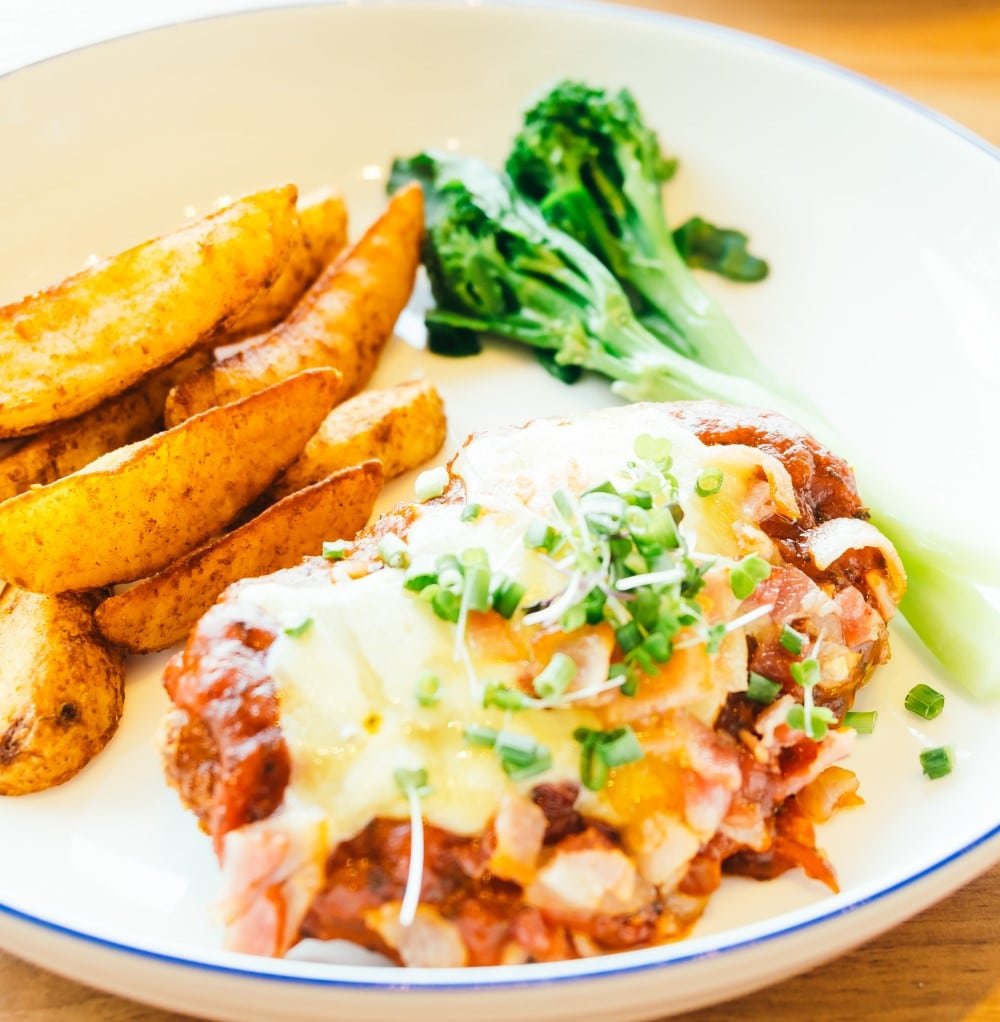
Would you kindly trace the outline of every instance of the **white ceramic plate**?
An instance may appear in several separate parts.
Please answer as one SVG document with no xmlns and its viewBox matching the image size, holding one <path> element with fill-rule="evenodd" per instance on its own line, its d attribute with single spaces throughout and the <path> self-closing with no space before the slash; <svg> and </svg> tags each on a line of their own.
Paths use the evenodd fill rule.
<svg viewBox="0 0 1000 1022">
<path fill-rule="evenodd" d="M 347 193 L 357 224 L 376 211 L 389 158 L 435 143 L 500 158 L 525 100 L 561 74 L 632 86 L 683 166 L 669 199 L 675 218 L 697 211 L 746 228 L 775 269 L 766 285 L 744 288 L 707 280 L 756 347 L 827 409 L 853 441 L 873 449 L 894 484 L 946 515 L 963 534 L 996 548 L 991 516 L 1000 504 L 1000 474 L 993 471 L 1000 430 L 993 408 L 1000 375 L 1000 163 L 989 147 L 857 77 L 758 40 L 687 21 L 616 9 L 439 4 L 285 9 L 183 25 L 84 50 L 0 79 L 0 223 L 0 299 L 12 298 L 77 269 L 91 252 L 108 253 L 175 224 L 191 206 L 205 211 L 216 199 L 291 178 L 306 187 L 337 180 Z M 942 678 L 903 625 L 894 628 L 894 658 L 860 700 L 880 712 L 878 728 L 851 759 L 868 803 L 822 828 L 820 839 L 838 868 L 843 890 L 836 897 L 795 873 L 768 884 L 727 879 L 691 939 L 674 945 L 587 961 L 486 970 L 428 972 L 243 957 L 222 952 L 208 911 L 217 879 L 209 845 L 160 779 L 153 737 L 166 703 L 158 682 L 162 658 L 135 662 L 122 728 L 108 749 L 77 780 L 41 796 L 0 802 L 0 945 L 75 978 L 164 1006 L 225 1019 L 639 1019 L 725 999 L 818 963 L 904 919 L 1000 858 L 1000 705 L 973 705 Z M 596 379 L 566 389 L 517 352 L 493 350 L 474 361 L 437 360 L 399 340 L 379 372 L 383 383 L 420 371 L 438 382 L 449 405 L 452 447 L 472 428 L 610 404 L 608 388 Z M 926 725 L 902 710 L 903 693 L 921 679 L 948 693 L 945 714 Z M 934 784 L 922 779 L 916 757 L 923 745 L 947 743 L 958 749 L 955 774 Z M 401 334 L 416 337 L 414 314 L 401 323 Z"/>
</svg>

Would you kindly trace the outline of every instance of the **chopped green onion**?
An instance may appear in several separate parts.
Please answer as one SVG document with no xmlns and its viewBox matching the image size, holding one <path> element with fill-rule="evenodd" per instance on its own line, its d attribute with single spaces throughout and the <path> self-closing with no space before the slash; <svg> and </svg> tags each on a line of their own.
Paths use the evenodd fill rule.
<svg viewBox="0 0 1000 1022">
<path fill-rule="evenodd" d="M 771 572 L 771 565 L 757 554 L 751 554 L 745 557 L 730 569 L 730 583 L 733 594 L 737 599 L 743 600 L 748 598 L 755 590 L 760 582 L 768 578 Z"/>
<path fill-rule="evenodd" d="M 922 751 L 919 756 L 923 773 L 930 779 L 938 779 L 951 773 L 954 766 L 954 755 L 951 747 L 939 747 Z"/>
<path fill-rule="evenodd" d="M 599 731 L 583 727 L 575 729 L 573 737 L 581 746 L 581 782 L 590 790 L 599 791 L 605 786 L 612 768 L 638 761 L 643 757 L 643 749 L 632 729 L 628 725 L 608 731 Z"/>
<path fill-rule="evenodd" d="M 568 688 L 578 673 L 578 665 L 573 659 L 561 652 L 557 652 L 553 656 L 546 667 L 535 677 L 533 685 L 535 692 L 540 698 L 548 700 L 561 696 Z"/>
<path fill-rule="evenodd" d="M 807 637 L 793 628 L 789 625 L 785 624 L 782 628 L 779 639 L 779 642 L 782 647 L 795 656 L 800 656 L 806 645 Z"/>
<path fill-rule="evenodd" d="M 464 737 L 470 744 L 481 747 L 493 748 L 496 742 L 497 738 L 499 732 L 495 729 L 480 725 L 471 724 L 465 727 L 463 731 Z"/>
<path fill-rule="evenodd" d="M 780 684 L 750 670 L 746 697 L 751 701 L 766 705 L 773 702 L 781 690 Z"/>
<path fill-rule="evenodd" d="M 352 545 L 351 541 L 343 540 L 327 541 L 322 543 L 322 556 L 326 559 L 333 561 L 338 561 L 344 558 Z"/>
<path fill-rule="evenodd" d="M 463 522 L 472 521 L 476 519 L 480 516 L 482 509 L 481 505 L 477 503 L 470 503 L 464 507 L 460 515 L 460 520 Z"/>
<path fill-rule="evenodd" d="M 581 499 L 580 504 L 581 510 L 587 522 L 594 531 L 606 534 L 612 534 L 620 529 L 628 504 L 617 494 L 600 491 L 587 493 Z"/>
<path fill-rule="evenodd" d="M 668 460 L 672 452 L 672 444 L 668 438 L 656 437 L 649 434 L 642 434 L 636 438 L 633 447 L 636 456 L 642 460 L 659 464 Z"/>
<path fill-rule="evenodd" d="M 812 688 L 820 681 L 820 668 L 818 662 L 814 657 L 790 664 L 790 673 L 794 681 L 803 688 Z"/>
<path fill-rule="evenodd" d="M 377 549 L 380 559 L 390 568 L 406 568 L 410 562 L 409 549 L 404 541 L 394 533 L 387 533 L 379 539 Z"/>
<path fill-rule="evenodd" d="M 944 695 L 926 684 L 921 683 L 913 687 L 907 694 L 904 701 L 905 708 L 926 720 L 930 720 L 939 716 L 943 709 L 945 700 Z"/>
<path fill-rule="evenodd" d="M 695 483 L 695 490 L 698 495 L 702 497 L 707 497 L 717 494 L 722 488 L 724 477 L 720 469 L 712 467 L 704 469 L 698 476 Z"/>
<path fill-rule="evenodd" d="M 493 580 L 493 586 L 492 603 L 493 609 L 503 617 L 507 619 L 511 618 L 520 604 L 526 592 L 525 587 L 507 576 L 499 576 L 499 582 L 495 576 Z"/>
<path fill-rule="evenodd" d="M 296 638 L 303 636 L 311 628 L 313 621 L 313 617 L 306 617 L 296 625 L 284 628 L 284 634 L 289 637 Z"/>
<path fill-rule="evenodd" d="M 552 758 L 549 749 L 531 736 L 504 729 L 497 734 L 494 747 L 499 756 L 505 773 L 514 781 L 523 780 L 543 772 L 552 766 Z"/>
<path fill-rule="evenodd" d="M 421 557 L 414 561 L 408 569 L 403 583 L 405 590 L 419 592 L 438 581 L 438 576 L 433 563 L 429 557 Z"/>
<path fill-rule="evenodd" d="M 643 750 L 633 730 L 627 725 L 605 733 L 604 739 L 598 746 L 598 755 L 612 768 L 635 762 L 643 758 Z"/>
<path fill-rule="evenodd" d="M 411 791 L 421 797 L 428 795 L 432 790 L 429 784 L 427 770 L 422 768 L 417 769 L 397 768 L 394 772 L 395 783 L 402 794 L 407 795 Z"/>
<path fill-rule="evenodd" d="M 433 611 L 440 619 L 453 623 L 458 623 L 461 606 L 461 597 L 454 593 L 440 586 L 431 586 L 424 590 L 425 593 L 431 590 L 435 590 L 430 600 Z"/>
<path fill-rule="evenodd" d="M 489 708 L 494 707 L 499 709 L 516 711 L 524 709 L 527 704 L 525 695 L 520 691 L 499 683 L 491 683 L 486 686 L 483 697 L 483 708 Z"/>
<path fill-rule="evenodd" d="M 873 733 L 876 724 L 878 713 L 874 711 L 850 711 L 845 714 L 842 722 L 844 726 L 852 728 L 860 735 L 868 735 Z"/>
<path fill-rule="evenodd" d="M 562 534 L 547 522 L 539 520 L 530 524 L 524 535 L 524 544 L 526 548 L 545 551 L 551 553 L 558 547 L 562 540 Z"/>
<path fill-rule="evenodd" d="M 484 612 L 491 608 L 489 591 L 491 575 L 488 566 L 481 564 L 475 564 L 467 567 L 465 573 L 462 600 L 468 610 Z"/>
<path fill-rule="evenodd" d="M 422 503 L 442 495 L 449 484 L 449 477 L 447 469 L 443 467 L 437 467 L 425 471 L 419 474 L 415 482 L 415 495 L 418 502 Z"/>
<path fill-rule="evenodd" d="M 417 701 L 421 706 L 432 707 L 440 701 L 441 680 L 437 675 L 429 671 L 425 671 L 418 677 L 415 688 L 415 693 Z"/>
</svg>

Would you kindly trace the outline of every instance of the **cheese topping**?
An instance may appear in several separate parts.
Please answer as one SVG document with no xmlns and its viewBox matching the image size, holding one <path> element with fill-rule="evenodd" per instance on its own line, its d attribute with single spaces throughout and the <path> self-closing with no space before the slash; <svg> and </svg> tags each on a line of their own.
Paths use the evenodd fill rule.
<svg viewBox="0 0 1000 1022">
<path fill-rule="evenodd" d="M 407 818 L 407 800 L 393 779 L 396 769 L 425 769 L 432 789 L 420 802 L 425 821 L 463 836 L 481 833 L 495 815 L 505 790 L 513 784 L 495 750 L 470 743 L 465 730 L 474 725 L 528 735 L 551 752 L 552 767 L 515 785 L 527 792 L 540 782 L 580 780 L 581 746 L 572 736 L 577 728 L 602 729 L 601 710 L 571 704 L 510 712 L 481 706 L 486 683 L 516 686 L 524 662 L 504 651 L 502 644 L 465 641 L 456 660 L 455 624 L 440 619 L 420 596 L 403 588 L 404 570 L 386 567 L 356 579 L 315 578 L 304 584 L 266 580 L 245 587 L 240 595 L 292 630 L 307 618 L 313 623 L 299 634 L 279 633 L 269 652 L 269 668 L 278 686 L 281 727 L 293 762 L 288 800 L 320 809 L 326 815 L 332 844 L 352 837 L 376 817 Z M 794 495 L 785 468 L 772 457 L 746 447 L 710 448 L 653 406 L 631 405 L 566 421 L 538 421 L 520 429 L 503 430 L 475 436 L 454 460 L 451 473 L 463 482 L 467 501 L 483 506 L 475 520 L 461 521 L 462 504 L 416 505 L 406 541 L 413 560 L 485 548 L 491 566 L 527 587 L 521 608 L 550 599 L 566 586 L 566 575 L 549 558 L 524 546 L 524 533 L 538 517 L 552 518 L 552 494 L 561 488 L 577 494 L 608 480 L 628 486 L 635 438 L 645 433 L 669 439 L 684 517 L 680 527 L 692 551 L 735 560 L 754 552 L 770 558 L 774 552 L 758 521 L 777 508 L 794 518 Z M 582 791 L 580 810 L 615 821 L 620 816 L 608 791 Z M 699 673 L 697 713 L 709 722 L 730 690 L 723 684 L 707 696 Z M 440 679 L 437 702 L 427 707 L 417 700 L 417 679 L 428 670 Z M 696 495 L 695 482 L 706 469 L 722 469 L 722 488 L 708 498 Z M 709 654 L 701 650 L 700 673 Z"/>
</svg>

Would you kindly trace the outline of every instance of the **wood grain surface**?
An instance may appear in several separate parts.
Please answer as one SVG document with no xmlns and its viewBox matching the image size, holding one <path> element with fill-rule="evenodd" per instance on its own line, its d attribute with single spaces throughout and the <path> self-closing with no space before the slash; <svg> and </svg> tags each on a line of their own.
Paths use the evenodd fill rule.
<svg viewBox="0 0 1000 1022">
<path fill-rule="evenodd" d="M 729 25 L 820 55 L 896 88 L 1000 144 L 1000 3 L 979 0 L 674 0 L 637 0 L 639 5 Z M 1000 1022 L 1000 865 L 948 899 L 878 939 L 829 964 L 745 998 L 679 1017 L 684 1022 L 797 1022 L 802 1019 L 847 1022 L 877 1017 L 881 1022 Z M 0 953 L 0 1018 L 5 1022 L 181 1022 L 182 1016 L 158 1011 L 89 989 Z"/>
</svg>

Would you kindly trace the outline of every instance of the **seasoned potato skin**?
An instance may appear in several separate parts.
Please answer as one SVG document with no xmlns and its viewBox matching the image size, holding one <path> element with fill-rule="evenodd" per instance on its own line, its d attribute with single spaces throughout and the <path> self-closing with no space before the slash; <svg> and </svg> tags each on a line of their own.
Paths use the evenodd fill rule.
<svg viewBox="0 0 1000 1022">
<path fill-rule="evenodd" d="M 295 187 L 291 185 L 246 197 L 212 215 L 122 253 L 55 286 L 0 309 L 0 437 L 24 435 L 49 424 L 80 415 L 159 368 L 172 363 L 214 331 L 222 329 L 280 274 L 298 233 Z"/>
<path fill-rule="evenodd" d="M 413 381 L 383 390 L 364 391 L 334 409 L 308 443 L 302 453 L 271 487 L 268 496 L 277 500 L 318 481 L 330 473 L 375 457 L 382 463 L 386 479 L 390 479 L 421 464 L 436 454 L 444 443 L 447 426 L 443 402 L 433 385 L 426 381 Z"/>
<path fill-rule="evenodd" d="M 0 501 L 13 497 L 37 484 L 44 485 L 80 469 L 105 453 L 148 437 L 161 426 L 165 400 L 168 392 L 180 379 L 208 364 L 212 358 L 209 351 L 195 351 L 168 367 L 153 374 L 129 390 L 108 400 L 78 418 L 51 426 L 27 440 L 12 452 L 0 457 Z"/>
<path fill-rule="evenodd" d="M 394 326 L 412 291 L 419 260 L 419 244 L 423 228 L 423 197 L 418 185 L 397 191 L 385 211 L 354 247 L 324 271 L 285 321 L 212 367 L 199 371 L 177 385 L 168 397 L 164 419 L 171 426 L 209 407 L 237 400 L 304 369 L 323 366 L 338 368 L 344 379 L 343 398 L 356 393 L 369 381 Z"/>
<path fill-rule="evenodd" d="M 382 464 L 376 460 L 338 472 L 321 482 L 288 496 L 233 532 L 208 542 L 160 573 L 103 602 L 95 612 L 99 628 L 107 639 L 133 652 L 142 653 L 163 649 L 180 641 L 229 584 L 244 578 L 263 575 L 295 565 L 306 555 L 319 553 L 325 540 L 351 538 L 366 524 L 383 481 Z"/>
<path fill-rule="evenodd" d="M 348 218 L 346 205 L 340 195 L 331 189 L 323 189 L 300 198 L 298 205 L 300 232 L 298 243 L 293 246 L 284 269 L 273 285 L 257 297 L 226 333 L 219 343 L 226 344 L 266 331 L 285 319 L 322 271 L 343 248 L 347 240 Z"/>
<path fill-rule="evenodd" d="M 0 795 L 21 795 L 50 788 L 68 780 L 86 765 L 110 740 L 122 715 L 124 695 L 124 661 L 122 653 L 101 637 L 94 623 L 93 608 L 103 595 L 95 592 L 39 596 L 7 585 L 0 594 Z"/>
<path fill-rule="evenodd" d="M 339 392 L 339 373 L 330 369 L 304 372 L 241 402 L 208 411 L 173 429 L 103 456 L 85 468 L 45 487 L 38 487 L 0 504 L 0 578 L 35 592 L 56 592 L 92 588 L 137 579 L 159 570 L 220 531 L 271 484 L 275 477 L 296 457 L 329 412 Z"/>
</svg>

